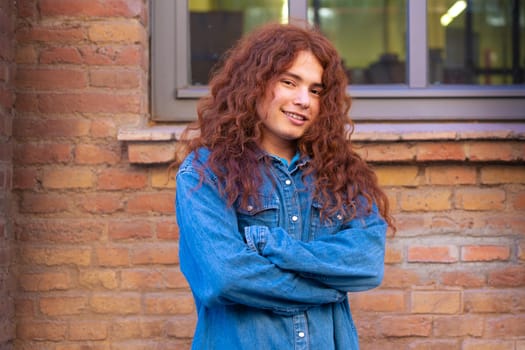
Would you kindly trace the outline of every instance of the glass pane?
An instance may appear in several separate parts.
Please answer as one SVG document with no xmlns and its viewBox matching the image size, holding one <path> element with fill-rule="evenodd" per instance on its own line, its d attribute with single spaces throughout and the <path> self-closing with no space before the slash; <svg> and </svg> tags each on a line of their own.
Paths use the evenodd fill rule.
<svg viewBox="0 0 525 350">
<path fill-rule="evenodd" d="M 432 84 L 465 84 L 488 85 L 517 84 L 524 83 L 525 45 L 525 0 L 428 0 L 428 7 L 429 79 Z"/>
<path fill-rule="evenodd" d="M 244 34 L 256 27 L 267 22 L 288 22 L 288 0 L 254 0 L 250 1 L 228 0 L 189 0 L 190 26 L 191 77 L 191 84 L 196 85 L 206 85 L 212 68 L 219 60 L 223 53 L 228 49 Z"/>
<path fill-rule="evenodd" d="M 351 84 L 393 84 L 406 83 L 406 4 L 406 0 L 308 0 L 308 22 L 317 24 L 326 37 L 332 41 L 341 55 Z"/>
</svg>

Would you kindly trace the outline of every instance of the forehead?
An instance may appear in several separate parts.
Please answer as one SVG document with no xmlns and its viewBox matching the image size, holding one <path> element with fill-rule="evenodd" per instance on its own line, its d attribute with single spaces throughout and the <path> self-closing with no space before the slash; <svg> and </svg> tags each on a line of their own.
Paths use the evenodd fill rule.
<svg viewBox="0 0 525 350">
<path fill-rule="evenodd" d="M 309 51 L 300 51 L 291 63 L 290 67 L 286 70 L 285 74 L 290 74 L 297 75 L 298 77 L 311 83 L 320 84 L 322 80 L 322 77 L 324 70 L 321 64 L 315 55 Z"/>
</svg>

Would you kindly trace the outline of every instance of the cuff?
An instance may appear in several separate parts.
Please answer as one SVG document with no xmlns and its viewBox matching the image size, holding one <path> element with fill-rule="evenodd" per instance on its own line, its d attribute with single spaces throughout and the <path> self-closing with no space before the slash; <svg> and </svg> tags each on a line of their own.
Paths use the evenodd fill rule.
<svg viewBox="0 0 525 350">
<path fill-rule="evenodd" d="M 261 255 L 262 250 L 263 250 L 266 243 L 267 235 L 269 231 L 268 227 L 264 226 L 247 226 L 244 230 L 245 239 L 249 248 Z"/>
</svg>

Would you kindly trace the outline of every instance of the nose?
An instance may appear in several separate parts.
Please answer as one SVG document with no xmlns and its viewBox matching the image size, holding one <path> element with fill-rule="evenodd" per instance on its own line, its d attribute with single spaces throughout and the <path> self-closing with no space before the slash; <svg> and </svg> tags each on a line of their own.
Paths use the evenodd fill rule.
<svg viewBox="0 0 525 350">
<path fill-rule="evenodd" d="M 294 103 L 304 109 L 305 109 L 309 108 L 310 104 L 310 97 L 309 90 L 305 88 L 299 88 L 296 93 Z"/>
</svg>

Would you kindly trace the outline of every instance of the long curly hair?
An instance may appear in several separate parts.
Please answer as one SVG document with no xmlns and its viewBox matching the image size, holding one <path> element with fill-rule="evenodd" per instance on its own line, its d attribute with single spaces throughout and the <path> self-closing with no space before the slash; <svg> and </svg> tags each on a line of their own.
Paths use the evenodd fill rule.
<svg viewBox="0 0 525 350">
<path fill-rule="evenodd" d="M 315 197 L 323 206 L 321 210 L 322 217 L 331 217 L 337 213 L 349 220 L 356 216 L 363 205 L 356 205 L 358 196 L 366 197 L 367 203 L 364 209 L 371 210 L 372 203 L 376 203 L 383 218 L 393 227 L 387 197 L 378 185 L 376 175 L 360 156 L 354 151 L 350 137 L 353 131 L 353 123 L 348 115 L 352 99 L 345 93 L 348 82 L 338 53 L 332 44 L 316 28 L 287 24 L 266 24 L 237 42 L 235 46 L 227 52 L 218 68 L 212 74 L 210 82 L 210 94 L 200 100 L 197 109 L 198 119 L 186 129 L 181 141 L 186 143 L 185 151 L 177 163 L 188 153 L 205 146 L 211 152 L 207 164 L 217 176 L 221 185 L 220 190 L 231 206 L 237 199 L 244 206 L 250 197 L 257 199 L 257 190 L 262 182 L 262 174 L 258 173 L 260 149 L 257 144 L 261 137 L 262 122 L 256 111 L 258 102 L 273 85 L 281 74 L 290 68 L 299 51 L 309 51 L 317 58 L 323 68 L 322 82 L 323 90 L 320 100 L 320 113 L 297 143 L 300 154 L 311 158 L 304 175 L 314 174 Z"/>
</svg>

